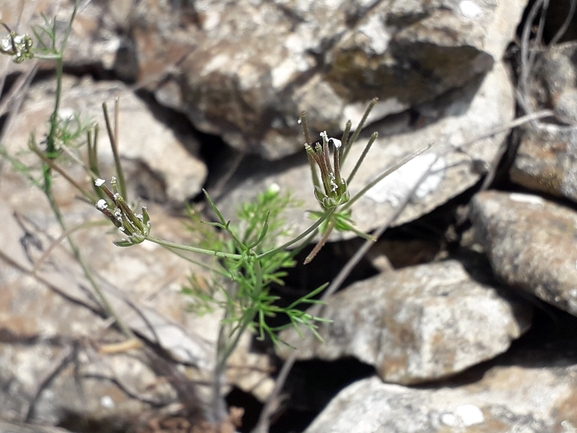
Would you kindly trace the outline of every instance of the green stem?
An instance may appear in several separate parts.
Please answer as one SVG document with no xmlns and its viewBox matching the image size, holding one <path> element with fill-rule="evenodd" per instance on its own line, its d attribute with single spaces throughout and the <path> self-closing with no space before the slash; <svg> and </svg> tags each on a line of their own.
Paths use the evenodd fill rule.
<svg viewBox="0 0 577 433">
<path fill-rule="evenodd" d="M 256 256 L 256 260 L 260 260 L 276 253 L 284 250 L 298 242 L 306 237 L 318 228 L 324 221 L 328 220 L 332 216 L 336 209 L 331 209 L 306 230 L 295 238 L 278 247 L 273 249 L 269 251 Z"/>
<path fill-rule="evenodd" d="M 303 263 L 305 265 L 311 262 L 321 249 L 327 241 L 331 233 L 334 228 L 334 224 L 331 220 L 331 222 L 329 222 L 328 226 L 325 232 L 317 244 L 313 249 L 310 254 L 306 257 Z"/>
<path fill-rule="evenodd" d="M 55 165 L 48 162 L 56 158 L 56 137 L 58 125 L 58 115 L 61 102 L 63 73 L 63 59 L 62 54 L 67 39 L 70 33 L 72 23 L 78 7 L 75 7 L 65 35 L 62 47 L 55 59 L 56 61 L 56 88 L 54 108 L 49 120 L 50 127 L 46 143 L 46 151 L 44 155 L 42 168 L 43 174 L 43 190 L 49 202 L 51 208 L 62 230 L 66 232 L 67 228 L 62 214 L 53 194 L 53 188 L 52 167 Z M 114 317 L 120 329 L 127 338 L 135 338 L 134 334 L 124 323 L 116 313 L 97 283 L 94 279 L 90 270 L 82 258 L 79 249 L 73 241 L 71 237 L 67 236 L 68 242 L 72 250 L 74 257 L 82 268 L 84 274 L 100 300 L 104 309 L 109 316 Z"/>
<path fill-rule="evenodd" d="M 365 147 L 360 157 L 357 161 L 347 180 L 347 185 L 350 185 L 353 179 L 361 165 L 363 163 L 366 156 L 372 145 L 378 136 L 378 135 L 377 131 L 371 135 L 371 137 L 369 141 Z"/>
<path fill-rule="evenodd" d="M 207 264 L 197 260 L 195 260 L 182 253 L 179 249 L 175 249 L 169 246 L 161 245 L 164 248 L 182 259 L 194 264 L 205 269 L 224 277 L 229 277 L 229 274 L 225 273 L 220 269 L 215 268 Z"/>
<path fill-rule="evenodd" d="M 242 255 L 238 254 L 228 253 L 212 250 L 174 243 L 150 236 L 146 238 L 149 241 L 157 244 L 167 248 L 185 251 L 207 255 L 214 256 L 221 258 L 226 258 L 236 260 L 241 259 Z"/>
<path fill-rule="evenodd" d="M 110 121 L 108 110 L 106 103 L 103 103 L 102 106 L 105 122 L 109 140 L 111 147 L 115 164 L 116 174 L 121 196 L 127 199 L 127 193 L 124 174 L 118 150 L 118 138 L 115 133 L 116 125 L 114 129 Z M 118 113 L 118 107 L 116 104 L 115 108 Z"/>
<path fill-rule="evenodd" d="M 352 146 L 357 139 L 370 113 L 378 100 L 378 98 L 373 98 L 371 101 L 352 136 L 347 142 L 344 148 L 343 154 L 340 162 L 344 165 L 349 153 Z"/>
</svg>

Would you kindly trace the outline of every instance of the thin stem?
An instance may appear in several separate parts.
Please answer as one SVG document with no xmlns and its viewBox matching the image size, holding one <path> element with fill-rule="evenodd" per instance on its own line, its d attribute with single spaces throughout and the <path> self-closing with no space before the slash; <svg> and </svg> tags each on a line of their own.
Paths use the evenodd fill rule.
<svg viewBox="0 0 577 433">
<path fill-rule="evenodd" d="M 334 223 L 331 221 L 328 226 L 325 232 L 317 244 L 313 249 L 310 254 L 306 257 L 303 263 L 305 265 L 311 262 L 318 253 L 322 248 L 327 241 L 331 233 L 334 228 Z"/>
<path fill-rule="evenodd" d="M 378 98 L 373 98 L 370 102 L 364 114 L 359 123 L 350 140 L 347 144 L 342 156 L 342 163 L 343 165 L 349 153 L 350 149 L 354 143 L 357 139 L 370 113 L 378 100 Z"/>
<path fill-rule="evenodd" d="M 241 259 L 243 256 L 239 254 L 228 253 L 212 250 L 191 246 L 175 243 L 160 239 L 150 236 L 146 238 L 149 241 L 157 244 L 167 248 L 185 251 L 223 258 L 226 258 L 236 260 Z"/>
<path fill-rule="evenodd" d="M 370 149 L 372 145 L 375 141 L 378 136 L 378 132 L 374 132 L 371 136 L 371 137 L 359 159 L 357 161 L 347 180 L 347 184 L 350 185 L 353 179 L 364 160 Z"/>
<path fill-rule="evenodd" d="M 56 89 L 54 107 L 49 120 L 50 126 L 46 142 L 46 151 L 38 153 L 36 144 L 33 142 L 31 147 L 41 158 L 43 162 L 43 191 L 58 222 L 63 231 L 66 232 L 67 228 L 62 214 L 53 194 L 53 183 L 52 170 L 57 170 L 61 175 L 62 173 L 52 161 L 57 156 L 56 140 L 58 125 L 58 115 L 61 103 L 63 72 L 63 59 L 62 54 L 71 31 L 72 23 L 76 15 L 78 3 L 76 3 L 64 37 L 60 51 L 57 51 L 55 45 L 55 38 L 53 38 L 53 49 L 56 55 Z M 75 259 L 81 267 L 85 276 L 94 290 L 100 300 L 105 311 L 109 316 L 114 317 L 122 333 L 128 338 L 135 338 L 134 333 L 127 327 L 116 313 L 97 283 L 93 277 L 90 270 L 82 258 L 80 251 L 70 236 L 66 236 L 72 251 Z M 86 194 L 83 188 L 79 188 L 80 191 Z M 72 179 L 67 177 L 68 182 Z M 78 185 L 72 182 L 73 185 Z"/>
<path fill-rule="evenodd" d="M 36 262 L 31 273 L 35 275 L 54 249 L 73 233 L 80 230 L 94 227 L 106 225 L 108 221 L 101 220 L 96 221 L 92 221 L 83 223 L 75 227 L 68 229 L 62 233 L 60 237 L 51 243 L 49 247 L 45 250 L 40 258 Z"/>
<path fill-rule="evenodd" d="M 106 103 L 104 102 L 102 106 L 105 122 L 106 127 L 113 155 L 118 183 L 121 196 L 127 198 L 126 185 L 123 171 L 118 149 L 117 137 L 114 132 L 110 120 Z"/>
<path fill-rule="evenodd" d="M 345 129 L 341 138 L 342 145 L 341 152 L 341 161 L 344 161 L 343 157 L 343 153 L 346 147 L 348 147 L 348 143 L 350 132 L 352 125 L 352 123 L 349 119 L 346 124 Z"/>
<path fill-rule="evenodd" d="M 284 250 L 303 239 L 316 230 L 321 224 L 332 216 L 336 209 L 330 209 L 326 214 L 322 216 L 312 225 L 309 228 L 293 239 L 280 246 L 269 251 L 256 256 L 256 260 L 260 260 L 276 253 Z"/>
<path fill-rule="evenodd" d="M 45 180 L 44 187 L 44 193 L 48 195 L 48 194 L 52 195 L 51 187 L 52 189 L 52 179 L 51 170 L 55 171 L 65 178 L 67 182 L 74 186 L 88 201 L 93 202 L 95 201 L 95 197 L 73 179 L 63 170 L 58 166 L 55 163 L 52 158 L 48 156 L 31 140 L 28 147 L 40 158 L 47 169 L 46 169 L 45 173 L 47 173 L 50 179 L 49 184 L 49 190 L 47 190 L 47 184 Z"/>
<path fill-rule="evenodd" d="M 163 245 L 159 245 L 162 247 L 179 257 L 191 263 L 224 277 L 229 277 L 229 274 L 225 273 L 222 269 L 215 268 L 207 264 L 197 260 L 195 260 L 187 256 L 177 249 Z"/>
<path fill-rule="evenodd" d="M 224 384 L 224 379 L 226 371 L 226 363 L 232 353 L 237 346 L 240 339 L 252 321 L 256 313 L 256 309 L 250 308 L 248 314 L 244 314 L 239 325 L 232 330 L 229 334 L 228 327 L 224 325 L 220 327 L 217 345 L 217 362 L 214 369 L 212 391 L 212 412 L 213 422 L 218 423 L 222 422 L 226 414 L 224 399 L 222 396 L 222 388 Z M 227 311 L 223 320 L 224 322 L 228 318 L 229 312 Z"/>
</svg>

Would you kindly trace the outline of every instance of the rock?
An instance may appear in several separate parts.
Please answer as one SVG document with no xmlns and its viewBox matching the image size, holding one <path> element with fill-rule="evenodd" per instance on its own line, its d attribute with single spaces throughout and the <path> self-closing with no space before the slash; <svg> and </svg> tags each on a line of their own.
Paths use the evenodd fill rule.
<svg viewBox="0 0 577 433">
<path fill-rule="evenodd" d="M 455 147 L 469 142 L 506 123 L 513 118 L 514 99 L 510 81 L 504 67 L 498 63 L 481 83 L 477 83 L 434 103 L 422 106 L 419 110 L 424 127 L 416 128 L 407 116 L 400 116 L 397 120 L 382 124 L 377 129 L 379 135 L 357 175 L 349 185 L 352 197 L 381 173 L 405 157 L 429 144 L 433 145 L 431 149 L 388 177 L 372 188 L 354 204 L 352 217 L 358 229 L 367 233 L 392 218 L 394 226 L 413 220 L 435 208 L 475 184 L 481 176 L 476 167 L 479 161 L 486 165 L 493 165 L 499 157 L 504 138 L 503 134 L 477 141 L 460 151 Z M 292 193 L 295 199 L 304 204 L 304 209 L 318 209 L 319 205 L 314 198 L 309 164 L 304 155 L 273 162 L 248 158 L 229 183 L 230 190 L 216 201 L 226 218 L 232 218 L 238 206 L 276 183 L 284 191 Z M 286 221 L 295 234 L 303 231 L 313 223 L 303 215 L 303 208 L 295 208 L 286 213 Z M 357 144 L 352 147 L 343 171 L 347 176 L 361 154 L 368 139 L 368 134 L 364 134 Z M 394 218 L 405 198 L 423 175 L 425 178 L 417 189 L 413 198 L 398 217 Z M 331 240 L 353 237 L 354 233 L 342 233 L 334 231 Z M 368 132 L 374 131 L 369 127 Z"/>
<path fill-rule="evenodd" d="M 42 194 L 3 164 L 0 188 L 0 258 L 3 264 L 0 271 L 0 419 L 22 420 L 33 403 L 32 420 L 58 424 L 67 416 L 103 423 L 108 419 L 131 423 L 143 412 L 152 411 L 151 406 L 185 401 L 180 386 L 189 386 L 188 399 L 193 388 L 200 398 L 208 398 L 209 388 L 190 384 L 195 381 L 209 383 L 214 365 L 214 350 L 220 319 L 219 312 L 201 317 L 187 312 L 187 299 L 179 292 L 188 273 L 204 276 L 203 268 L 191 264 L 156 245 L 147 243 L 131 248 L 117 248 L 111 242 L 121 236 L 102 227 L 75 232 L 74 238 L 109 302 L 125 323 L 146 340 L 163 349 L 172 369 L 163 370 L 137 345 L 107 353 L 108 344 L 124 339 L 111 329 L 97 297 L 66 248 L 57 245 L 35 275 L 31 274 L 32 266 L 61 233 Z M 229 374 L 230 383 L 265 400 L 272 386 L 268 373 L 271 368 L 267 357 L 249 352 L 248 336 L 231 359 L 235 363 Z M 192 242 L 191 235 L 183 230 L 182 221 L 156 205 L 149 204 L 154 236 L 165 239 Z M 57 177 L 55 187 L 59 195 L 69 193 L 68 197 L 59 197 L 65 217 L 71 227 L 101 217 L 93 206 L 73 199 L 74 191 L 60 186 L 63 180 Z M 180 378 L 173 383 L 163 380 L 167 376 Z M 41 386 L 54 373 L 53 381 Z M 246 368 L 247 363 L 260 369 Z"/>
<path fill-rule="evenodd" d="M 370 262 L 372 266 L 380 272 L 388 271 L 394 269 L 426 263 L 433 261 L 442 248 L 437 241 L 430 239 L 387 239 L 379 238 L 367 253 L 366 257 Z M 350 255 L 354 254 L 365 240 L 358 238 L 353 244 L 348 251 Z"/>
<path fill-rule="evenodd" d="M 377 377 L 360 380 L 341 391 L 307 429 L 305 433 L 347 433 L 353 431 L 357 433 L 415 432 L 429 433 L 454 432 L 518 432 L 573 431 L 577 425 L 577 418 L 574 412 L 574 396 L 577 389 L 576 375 L 577 371 L 573 358 L 566 354 L 544 365 L 537 362 L 538 354 L 530 353 L 516 365 L 497 365 L 488 370 L 482 377 L 466 381 L 447 382 L 435 387 L 412 388 L 384 383 Z"/>
<path fill-rule="evenodd" d="M 63 120 L 69 121 L 71 132 L 79 125 L 88 125 L 95 122 L 99 124 L 100 130 L 98 143 L 103 173 L 110 173 L 113 166 L 112 156 L 102 113 L 102 103 L 107 103 L 111 119 L 114 118 L 114 99 L 119 98 L 119 152 L 127 167 L 131 161 L 133 166 L 127 170 L 126 179 L 134 194 L 161 201 L 167 200 L 180 205 L 189 198 L 195 196 L 199 193 L 207 173 L 206 165 L 198 158 L 199 145 L 191 135 L 182 134 L 174 125 L 162 123 L 156 114 L 126 86 L 120 83 L 96 82 L 90 79 L 78 79 L 66 77 L 64 81 L 63 99 L 61 103 L 60 115 Z M 21 112 L 15 119 L 6 136 L 7 149 L 13 153 L 26 148 L 31 131 L 36 133 L 36 137 L 42 137 L 47 131 L 47 121 L 53 109 L 53 101 L 49 96 L 54 90 L 54 81 L 33 85 Z M 86 139 L 83 133 L 78 139 Z"/>
<path fill-rule="evenodd" d="M 47 426 L 16 423 L 5 422 L 0 420 L 0 433 L 68 433 L 68 431 L 60 428 Z"/>
<path fill-rule="evenodd" d="M 503 297 L 497 289 L 475 281 L 463 268 L 459 262 L 448 261 L 406 268 L 393 272 L 387 272 L 355 284 L 329 298 L 320 316 L 330 319 L 331 323 L 320 323 L 318 331 L 324 343 L 309 334 L 304 341 L 293 329 L 281 332 L 281 338 L 298 348 L 297 359 L 302 360 L 314 358 L 329 360 L 352 356 L 367 364 L 374 365 L 381 377 L 388 382 L 411 384 L 447 377 L 504 352 L 513 340 L 526 331 L 530 324 L 530 311 L 523 305 Z M 293 351 L 290 347 L 282 346 L 277 351 L 285 358 Z"/>
<path fill-rule="evenodd" d="M 509 285 L 521 288 L 546 302 L 577 316 L 577 291 L 575 285 L 577 278 L 577 252 L 574 247 L 574 239 L 577 234 L 577 213 L 570 209 L 530 194 L 491 192 L 484 192 L 475 196 L 472 202 L 471 216 L 479 241 L 483 246 L 490 260 L 494 273 Z"/>
<path fill-rule="evenodd" d="M 497 5 L 444 0 L 433 4 L 425 2 L 398 3 L 382 2 L 316 2 L 312 4 L 280 1 L 255 3 L 248 0 L 223 3 L 215 0 L 204 0 L 180 6 L 179 10 L 150 1 L 142 2 L 134 12 L 131 32 L 139 61 L 139 82 L 156 82 L 148 87 L 156 92 L 158 100 L 185 113 L 200 130 L 221 136 L 230 145 L 244 152 L 258 154 L 267 159 L 276 159 L 301 151 L 302 138 L 296 124 L 300 110 L 308 111 L 312 129 L 335 131 L 351 116 L 356 123 L 364 111 L 365 101 L 380 97 L 373 119 L 378 120 L 389 114 L 398 113 L 463 86 L 483 76 L 501 59 L 505 48 L 513 36 L 526 2 L 519 0 Z"/>
<path fill-rule="evenodd" d="M 510 177 L 512 181 L 527 188 L 556 196 L 561 196 L 577 202 L 577 165 L 575 161 L 577 154 L 577 127 L 543 123 L 521 126 L 520 143 L 513 165 L 510 170 Z"/>
<path fill-rule="evenodd" d="M 577 166 L 575 162 L 577 154 L 577 90 L 577 65 L 574 58 L 577 53 L 577 43 L 569 42 L 550 48 L 538 56 L 530 84 L 530 102 L 534 111 L 543 108 L 552 108 L 560 120 L 566 123 L 540 121 L 526 124 L 520 128 L 519 148 L 509 175 L 513 181 L 528 188 L 577 201 Z"/>
<path fill-rule="evenodd" d="M 160 379 L 136 345 L 112 354 L 100 353 L 101 347 L 123 339 L 110 328 L 110 322 L 100 317 L 101 310 L 88 282 L 79 276 L 75 263 L 68 253 L 56 248 L 35 276 L 30 274 L 32 258 L 36 259 L 55 241 L 44 234 L 58 232 L 40 193 L 8 172 L 4 166 L 2 175 L 0 216 L 2 223 L 0 256 L 3 264 L 0 268 L 2 303 L 0 307 L 0 419 L 22 420 L 30 410 L 31 420 L 57 424 L 67 415 L 103 420 L 110 418 L 125 420 L 151 408 L 147 402 L 167 403 L 175 400 L 176 396 L 171 386 Z M 183 297 L 176 292 L 190 266 L 158 248 L 141 248 L 120 250 L 111 244 L 111 238 L 103 234 L 100 229 L 76 233 L 75 239 L 89 265 L 98 272 L 94 274 L 113 307 L 128 326 L 177 356 L 184 356 L 206 369 L 211 367 L 209 345 L 183 328 L 187 318 L 182 308 Z M 96 212 L 88 205 L 77 201 L 67 207 L 65 214 L 70 224 L 82 219 L 87 211 Z M 157 224 L 157 235 L 168 236 L 167 216 L 163 224 Z M 114 281 L 122 290 L 111 286 L 109 281 Z M 18 210 L 18 220 L 12 215 L 13 209 Z M 151 213 L 159 215 L 159 210 L 151 207 Z"/>
</svg>

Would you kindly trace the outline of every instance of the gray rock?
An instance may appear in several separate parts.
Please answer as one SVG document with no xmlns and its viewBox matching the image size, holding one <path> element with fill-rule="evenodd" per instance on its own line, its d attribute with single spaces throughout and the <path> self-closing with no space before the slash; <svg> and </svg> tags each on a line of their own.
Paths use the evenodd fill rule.
<svg viewBox="0 0 577 433">
<path fill-rule="evenodd" d="M 0 291 L 2 295 L 0 337 L 0 418 L 8 420 L 22 420 L 30 410 L 32 420 L 57 424 L 66 413 L 95 419 L 118 418 L 139 414 L 151 408 L 146 402 L 167 403 L 174 401 L 176 396 L 170 384 L 158 382 L 158 376 L 137 346 L 111 354 L 100 353 L 100 349 L 108 343 L 124 341 L 118 333 L 109 328 L 110 323 L 95 313 L 101 311 L 88 282 L 80 277 L 72 259 L 57 248 L 35 276 L 31 275 L 29 258 L 39 256 L 38 247 L 47 248 L 52 241 L 33 232 L 34 225 L 24 215 L 16 220 L 7 204 L 17 202 L 20 213 L 32 205 L 35 210 L 27 215 L 45 225 L 48 221 L 46 205 L 27 185 L 22 185 L 27 192 L 17 191 L 10 175 L 4 171 L 1 193 L 3 204 L 0 208 L 3 229 L 0 233 L 1 244 Z M 100 231 L 81 232 L 75 239 L 89 265 L 99 268 L 96 277 L 113 307 L 127 325 L 179 356 L 195 357 L 198 364 L 210 369 L 210 346 L 199 338 L 186 333 L 181 325 L 186 319 L 183 310 L 176 316 L 184 299 L 175 292 L 179 287 L 176 277 L 183 279 L 188 266 L 156 249 L 145 251 L 136 249 L 120 251 Z M 151 304 L 144 301 L 144 297 L 153 296 L 162 284 L 167 290 Z M 77 206 L 90 207 L 76 202 L 76 213 L 68 207 L 67 217 L 74 219 L 82 216 Z M 123 287 L 122 291 L 112 287 L 108 281 L 113 281 Z M 28 228 L 27 242 L 21 241 L 26 233 L 18 222 Z M 6 198 L 7 192 L 17 194 L 10 199 Z M 52 233 L 57 229 L 53 226 L 46 229 Z M 31 200 L 17 200 L 26 195 Z M 159 227 L 159 235 L 164 231 Z"/>
<path fill-rule="evenodd" d="M 577 63 L 575 59 L 575 55 L 577 51 L 577 43 L 573 41 L 550 47 L 537 54 L 529 83 L 528 91 L 531 98 L 528 102 L 532 103 L 535 110 L 541 107 L 550 107 L 555 110 L 559 102 L 559 98 L 564 92 L 576 89 L 577 69 Z M 577 116 L 577 112 L 574 112 L 572 117 Z"/>
<path fill-rule="evenodd" d="M 401 116 L 395 121 L 385 123 L 376 128 L 379 135 L 357 175 L 348 186 L 353 196 L 381 173 L 404 157 L 428 144 L 433 144 L 431 149 L 379 183 L 354 204 L 352 217 L 358 229 L 364 232 L 372 230 L 392 218 L 402 205 L 405 198 L 421 177 L 426 176 L 412 199 L 392 224 L 397 225 L 415 219 L 447 201 L 476 183 L 481 176 L 475 167 L 478 160 L 491 166 L 500 155 L 499 150 L 503 144 L 504 133 L 474 143 L 460 150 L 454 148 L 471 141 L 504 124 L 514 116 L 514 101 L 511 83 L 505 70 L 501 64 L 497 64 L 492 72 L 488 74 L 480 84 L 472 85 L 441 101 L 420 107 L 420 120 L 426 125 L 417 129 L 410 121 L 409 116 Z M 274 183 L 278 184 L 282 191 L 291 192 L 296 200 L 304 204 L 304 209 L 318 209 L 319 205 L 314 198 L 310 168 L 304 156 L 290 158 L 276 162 L 254 161 L 242 167 L 230 183 L 231 190 L 216 202 L 228 219 L 234 217 L 236 208 L 242 203 L 251 199 Z M 304 217 L 302 208 L 295 208 L 286 213 L 287 225 L 291 226 L 294 233 L 302 232 L 312 224 L 310 220 Z M 347 176 L 363 150 L 369 134 L 365 134 L 351 150 L 343 171 Z M 330 239 L 350 238 L 355 234 L 335 232 Z M 374 131 L 370 126 L 366 132 Z"/>
<path fill-rule="evenodd" d="M 519 128 L 519 145 L 516 157 L 510 172 L 513 181 L 528 188 L 577 201 L 577 125 L 577 65 L 575 58 L 577 51 L 577 42 L 568 42 L 548 49 L 538 55 L 529 86 L 529 102 L 534 110 L 551 107 L 559 120 L 550 123 L 543 121 L 530 123 Z"/>
<path fill-rule="evenodd" d="M 495 288 L 476 282 L 456 260 L 438 263 L 406 268 L 395 272 L 387 272 L 373 278 L 359 282 L 329 298 L 321 315 L 333 322 L 320 324 L 318 330 L 324 342 L 308 334 L 304 341 L 293 329 L 281 332 L 281 338 L 298 348 L 297 358 L 301 360 L 315 358 L 332 360 L 351 355 L 365 363 L 374 365 L 381 377 L 388 382 L 410 384 L 428 381 L 449 376 L 504 352 L 513 340 L 527 330 L 530 324 L 530 311 L 517 302 L 501 297 Z M 287 357 L 293 350 L 282 345 L 278 350 L 281 356 Z"/>
<path fill-rule="evenodd" d="M 42 194 L 3 165 L 0 186 L 0 262 L 0 419 L 22 420 L 44 381 L 54 373 L 54 380 L 45 386 L 34 405 L 33 420 L 57 423 L 67 413 L 94 419 L 137 416 L 151 409 L 150 403 L 173 403 L 177 401 L 174 383 L 162 380 L 169 372 L 160 372 L 152 368 L 155 364 L 136 345 L 114 353 L 103 353 L 109 343 L 124 342 L 124 338 L 110 328 L 110 321 L 100 318 L 101 307 L 89 284 L 66 248 L 56 246 L 44 264 L 32 275 L 32 266 L 61 233 Z M 125 323 L 141 336 L 163 348 L 180 365 L 175 368 L 190 380 L 209 384 L 214 364 L 214 353 L 221 312 L 200 317 L 187 311 L 187 299 L 179 292 L 189 273 L 193 272 L 200 278 L 209 278 L 200 267 L 192 264 L 158 246 L 146 243 L 132 248 L 117 248 L 111 242 L 121 236 L 103 227 L 75 232 L 74 238 L 109 302 Z M 229 371 L 229 383 L 266 400 L 273 383 L 266 373 L 270 370 L 269 359 L 263 355 L 250 353 L 248 337 L 239 346 L 231 359 L 236 368 Z M 160 238 L 192 243 L 191 234 L 183 231 L 182 221 L 153 203 L 148 207 L 152 220 L 152 233 Z M 56 179 L 55 187 L 66 218 L 70 225 L 102 218 L 94 207 L 74 199 L 75 190 L 62 187 L 62 179 Z M 189 385 L 203 398 L 208 399 L 209 387 Z M 243 368 L 247 364 L 258 369 Z"/>
<path fill-rule="evenodd" d="M 510 177 L 512 181 L 527 188 L 556 196 L 561 196 L 577 202 L 577 166 L 575 162 L 577 158 L 577 126 L 564 126 L 556 124 L 536 123 L 526 125 L 520 128 L 520 144 L 513 164 L 510 170 Z"/>
<path fill-rule="evenodd" d="M 359 119 L 366 101 L 375 97 L 380 98 L 373 120 L 399 112 L 463 86 L 487 73 L 502 57 L 505 47 L 512 38 L 526 2 L 519 0 L 493 5 L 468 1 L 443 0 L 435 3 L 419 2 L 328 2 L 298 3 L 282 1 L 266 2 L 202 0 L 175 12 L 168 5 L 163 8 L 152 2 L 142 2 L 133 17 L 133 36 L 140 67 L 139 80 L 146 83 L 163 78 L 158 85 L 150 85 L 158 99 L 187 114 L 197 128 L 223 137 L 226 142 L 244 152 L 257 153 L 268 159 L 275 159 L 301 151 L 302 139 L 296 125 L 299 111 L 306 110 L 310 115 L 311 127 L 318 132 L 325 130 L 334 131 L 348 118 Z"/>
<path fill-rule="evenodd" d="M 546 366 L 534 365 L 536 354 L 530 354 L 517 366 L 496 366 L 487 371 L 481 378 L 467 383 L 449 382 L 434 388 L 411 388 L 384 383 L 377 377 L 362 380 L 352 384 L 339 393 L 304 432 L 309 433 L 383 433 L 396 432 L 400 433 L 485 432 L 572 432 L 577 426 L 573 403 L 577 385 L 575 378 L 577 371 L 572 358 L 564 357 L 565 363 L 551 363 Z"/>
<path fill-rule="evenodd" d="M 533 195 L 526 194 L 491 192 L 484 192 L 475 196 L 472 202 L 471 216 L 479 241 L 483 245 L 491 263 L 494 273 L 510 285 L 521 288 L 547 302 L 577 316 L 577 252 L 573 241 L 577 234 L 577 213 L 570 209 Z"/>
<path fill-rule="evenodd" d="M 69 431 L 60 428 L 47 426 L 27 424 L 6 422 L 0 420 L 0 433 L 69 433 Z"/>
</svg>

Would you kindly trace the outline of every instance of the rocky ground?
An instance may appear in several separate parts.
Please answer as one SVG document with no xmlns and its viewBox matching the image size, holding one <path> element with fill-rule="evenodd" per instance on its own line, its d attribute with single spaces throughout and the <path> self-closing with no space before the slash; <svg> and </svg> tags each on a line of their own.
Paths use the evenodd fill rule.
<svg viewBox="0 0 577 433">
<path fill-rule="evenodd" d="M 126 169 L 130 193 L 148 205 L 155 236 L 194 244 L 196 235 L 184 229 L 186 202 L 210 219 L 201 191 L 205 187 L 228 218 L 233 218 L 238 207 L 275 183 L 304 205 L 285 214 L 286 224 L 295 234 L 311 225 L 303 210 L 317 208 L 298 119 L 303 109 L 316 138 L 323 130 L 338 138 L 348 118 L 356 125 L 370 99 L 380 98 L 348 160 L 356 160 L 373 131 L 379 134 L 350 189 L 352 195 L 397 161 L 429 145 L 429 149 L 366 192 L 353 207 L 353 219 L 361 232 L 384 232 L 320 312 L 332 321 L 319 327 L 324 343 L 310 335 L 285 330 L 280 336 L 292 345 L 275 348 L 246 335 L 228 364 L 226 393 L 231 415 L 223 431 L 251 432 L 284 363 L 295 361 L 270 422 L 270 432 L 577 432 L 577 249 L 577 35 L 569 0 L 554 2 L 545 13 L 542 2 L 420 1 L 222 1 L 81 1 L 66 53 L 60 117 L 103 126 L 101 104 L 119 100 L 119 152 Z M 52 62 L 15 63 L 3 58 L 1 113 L 0 217 L 0 432 L 215 432 L 203 421 L 214 362 L 220 312 L 200 316 L 189 311 L 181 288 L 191 274 L 202 281 L 207 272 L 150 243 L 120 249 L 111 243 L 118 235 L 97 226 L 72 235 L 117 313 L 140 339 L 126 341 L 104 309 L 66 244 L 55 242 L 63 235 L 42 193 L 11 164 L 7 154 L 37 168 L 39 162 L 26 151 L 31 132 L 42 138 L 54 103 L 55 79 Z M 311 245 L 275 293 L 287 304 L 323 283 L 334 281 L 364 241 L 351 233 L 335 232 L 313 263 L 301 265 Z M 72 1 L 0 1 L 3 21 L 18 32 L 27 32 L 43 12 L 63 30 L 72 12 Z M 81 201 L 70 185 L 58 177 L 54 193 L 69 226 L 103 220 L 94 207 Z M 99 135 L 100 161 L 106 172 L 114 168 L 105 133 Z M 68 169 L 81 183 L 88 181 L 71 163 Z"/>
</svg>

